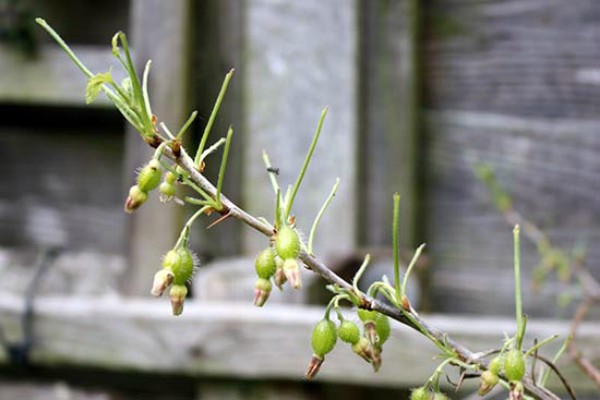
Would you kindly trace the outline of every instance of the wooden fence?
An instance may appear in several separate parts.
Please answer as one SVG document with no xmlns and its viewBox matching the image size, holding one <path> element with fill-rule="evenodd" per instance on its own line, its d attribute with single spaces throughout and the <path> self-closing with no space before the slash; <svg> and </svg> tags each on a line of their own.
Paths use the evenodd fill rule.
<svg viewBox="0 0 600 400">
<path fill-rule="evenodd" d="M 41 15 L 57 28 L 94 72 L 105 71 L 110 61 L 109 40 L 116 29 L 124 29 L 131 37 L 137 62 L 153 59 L 151 90 L 155 113 L 170 126 L 179 126 L 194 108 L 201 114 L 192 141 L 201 133 L 225 73 L 233 67 L 237 70 L 214 130 L 220 136 L 231 122 L 236 130 L 224 192 L 254 214 L 270 218 L 273 200 L 260 152 L 267 149 L 283 183 L 295 179 L 323 106 L 331 109 L 295 211 L 300 228 L 306 231 L 338 176 L 342 186 L 320 227 L 316 251 L 343 276 L 356 268 L 355 256 L 371 250 L 379 261 L 378 277 L 390 270 L 392 192 L 402 192 L 401 239 L 408 255 L 420 242 L 427 242 L 427 257 L 414 284 L 422 308 L 434 312 L 431 322 L 477 350 L 499 346 L 499 333 L 512 330 L 512 233 L 473 170 L 482 162 L 492 166 L 520 212 L 542 227 L 557 246 L 585 245 L 589 270 L 600 278 L 600 184 L 600 64 L 600 5 L 592 0 L 502 0 L 475 2 L 468 0 L 354 0 L 310 1 L 241 0 L 109 1 L 83 8 L 80 1 L 11 2 L 13 17 L 5 32 L 24 26 L 38 45 L 36 54 L 27 56 L 12 38 L 0 45 L 0 161 L 4 175 L 0 196 L 0 327 L 5 345 L 24 341 L 22 317 L 27 289 L 36 276 L 42 276 L 35 294 L 29 362 L 41 370 L 62 369 L 57 377 L 74 383 L 69 367 L 97 370 L 100 381 L 113 372 L 166 375 L 188 380 L 165 398 L 296 398 L 327 397 L 328 390 L 299 383 L 309 352 L 308 335 L 320 314 L 318 282 L 309 282 L 309 292 L 283 295 L 259 311 L 250 306 L 252 255 L 266 243 L 263 237 L 230 220 L 207 232 L 202 226 L 194 231 L 193 246 L 205 264 L 194 287 L 194 299 L 180 318 L 171 318 L 165 300 L 148 300 L 149 285 L 161 257 L 173 243 L 185 216 L 182 208 L 152 200 L 132 216 L 122 214 L 122 201 L 137 168 L 151 153 L 103 99 L 83 108 L 84 79 L 61 51 L 24 17 Z M 319 383 L 402 389 L 422 383 L 432 371 L 434 349 L 417 336 L 397 326 L 380 373 L 373 374 L 347 351 L 336 349 L 323 368 Z M 531 318 L 530 338 L 568 332 L 573 308 L 556 306 L 559 292 L 579 293 L 576 287 L 553 278 L 535 294 L 530 288 L 532 270 L 540 260 L 534 244 L 524 241 L 525 307 Z M 600 326 L 590 321 L 578 332 L 583 350 L 598 350 Z M 31 396 L 32 389 L 7 375 L 0 386 L 12 398 Z M 564 364 L 567 375 L 584 395 L 597 389 L 578 369 Z M 38 275 L 40 254 L 58 252 L 47 272 Z M 10 352 L 0 352 L 0 364 L 12 371 Z M 36 381 L 50 399 L 56 388 Z M 106 395 L 102 391 L 81 393 L 82 399 Z M 252 386 L 252 395 L 244 395 L 239 382 Z M 208 164 L 207 174 L 213 177 L 218 166 Z"/>
</svg>

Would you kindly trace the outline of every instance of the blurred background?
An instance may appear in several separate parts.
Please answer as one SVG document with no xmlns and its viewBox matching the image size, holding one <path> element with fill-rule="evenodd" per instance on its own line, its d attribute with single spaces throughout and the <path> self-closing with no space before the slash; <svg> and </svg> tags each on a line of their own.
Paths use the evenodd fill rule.
<svg viewBox="0 0 600 400">
<path fill-rule="evenodd" d="M 150 299 L 149 289 L 161 256 L 173 245 L 189 210 L 153 198 L 133 215 L 123 214 L 123 201 L 138 169 L 152 153 L 103 97 L 90 106 L 84 106 L 85 78 L 33 20 L 37 15 L 47 20 L 94 72 L 105 72 L 111 64 L 115 77 L 123 77 L 110 52 L 110 37 L 120 29 L 128 34 L 140 70 L 147 59 L 153 59 L 150 87 L 154 113 L 175 131 L 193 110 L 200 111 L 188 144 L 199 140 L 226 72 L 235 67 L 235 74 L 213 130 L 214 141 L 232 124 L 235 130 L 224 193 L 252 214 L 272 219 L 274 198 L 260 153 L 266 149 L 283 185 L 294 182 L 324 106 L 331 108 L 295 208 L 299 228 L 306 232 L 338 176 L 341 186 L 317 233 L 316 252 L 339 274 L 350 279 L 368 251 L 375 258 L 364 284 L 391 275 L 392 193 L 401 192 L 401 240 L 405 262 L 420 243 L 428 243 L 411 286 L 411 298 L 432 323 L 476 351 L 500 347 L 503 333 L 514 331 L 512 224 L 521 222 L 525 311 L 530 318 L 530 341 L 559 333 L 564 339 L 581 304 L 590 305 L 577 332 L 577 346 L 599 367 L 600 229 L 600 3 L 595 0 L 302 0 L 102 0 L 0 0 L 0 163 L 3 172 L 0 190 L 0 399 L 326 399 L 405 398 L 409 388 L 424 384 L 435 367 L 433 345 L 399 325 L 383 352 L 383 367 L 376 375 L 342 343 L 331 353 L 314 383 L 301 378 L 310 356 L 310 332 L 328 300 L 322 281 L 305 272 L 305 291 L 273 293 L 263 310 L 252 306 L 254 254 L 268 244 L 265 238 L 231 219 L 207 230 L 214 217 L 196 223 L 191 242 L 202 262 L 183 316 L 171 317 L 168 299 Z M 559 364 L 582 398 L 597 398 L 599 386 L 567 355 Z M 468 397 L 476 383 L 470 382 L 452 398 Z M 213 179 L 219 169 L 216 158 L 205 173 Z"/>
</svg>

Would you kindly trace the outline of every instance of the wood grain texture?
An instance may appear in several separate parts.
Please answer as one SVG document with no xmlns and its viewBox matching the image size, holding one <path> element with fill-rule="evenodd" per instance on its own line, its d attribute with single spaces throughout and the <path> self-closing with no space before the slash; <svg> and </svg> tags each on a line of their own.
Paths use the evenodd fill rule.
<svg viewBox="0 0 600 400">
<path fill-rule="evenodd" d="M 431 1 L 426 14 L 429 37 L 427 48 L 426 74 L 428 83 L 429 106 L 433 108 L 491 112 L 522 116 L 554 118 L 597 118 L 600 110 L 599 54 L 600 50 L 599 6 L 595 0 L 575 0 L 567 2 L 559 0 L 500 0 L 483 2 L 467 0 Z"/>
<path fill-rule="evenodd" d="M 316 215 L 338 177 L 342 180 L 337 195 L 323 219 L 316 237 L 315 252 L 325 257 L 351 249 L 355 241 L 356 184 L 357 90 L 358 69 L 355 63 L 358 49 L 357 38 L 357 7 L 355 1 L 331 1 L 275 2 L 260 0 L 246 2 L 243 22 L 245 39 L 243 81 L 245 123 L 243 130 L 244 149 L 243 206 L 258 216 L 273 219 L 274 195 L 261 156 L 262 150 L 267 150 L 274 167 L 280 168 L 279 179 L 284 192 L 296 179 L 316 128 L 321 112 L 326 106 L 330 107 L 320 140 L 292 211 L 298 218 L 298 225 L 307 235 Z M 265 240 L 248 231 L 244 231 L 244 251 L 253 252 L 265 246 Z"/>
<path fill-rule="evenodd" d="M 598 136 L 592 134 L 597 124 L 593 122 L 528 119 L 478 113 L 445 112 L 430 114 L 429 122 L 431 129 L 430 163 L 431 183 L 429 206 L 430 249 L 434 263 L 433 295 L 440 310 L 512 315 L 513 310 L 512 229 L 495 208 L 485 186 L 475 178 L 474 169 L 478 163 L 487 162 L 496 169 L 500 182 L 513 196 L 516 208 L 546 230 L 555 244 L 569 251 L 576 244 L 584 244 L 588 251 L 588 265 L 597 277 L 600 273 L 598 199 L 596 194 L 600 188 L 596 177 L 600 171 L 597 155 L 600 150 Z M 577 289 L 552 279 L 537 295 L 530 290 L 532 269 L 541 262 L 534 245 L 523 238 L 522 249 L 526 313 L 538 316 L 567 317 L 572 310 L 556 307 L 556 296 L 565 291 L 572 292 L 577 300 Z"/>
<path fill-rule="evenodd" d="M 496 170 L 500 184 L 513 196 L 516 209 L 548 232 L 554 243 L 568 250 L 581 243 L 588 249 L 589 265 L 596 277 L 600 276 L 599 181 L 600 84 L 598 80 L 600 45 L 600 8 L 598 2 L 582 0 L 569 2 L 532 0 L 524 1 L 507 0 L 482 2 L 456 0 L 433 2 L 426 15 L 428 29 L 425 72 L 427 80 L 427 160 L 424 167 L 427 171 L 427 235 L 433 262 L 432 296 L 438 311 L 507 314 L 513 313 L 512 238 L 511 228 L 494 208 L 485 187 L 475 179 L 474 168 L 478 163 L 488 163 Z M 552 279 L 537 296 L 530 289 L 531 271 L 540 261 L 532 244 L 523 240 L 523 255 L 526 295 L 526 313 L 567 318 L 572 310 L 555 306 L 558 293 L 569 292 L 577 298 L 577 289 Z"/>
<path fill-rule="evenodd" d="M 223 303 L 189 302 L 182 317 L 170 317 L 168 299 L 151 300 L 99 299 L 90 298 L 40 297 L 35 302 L 34 339 L 31 360 L 36 365 L 54 366 L 63 365 L 96 367 L 112 371 L 166 372 L 191 376 L 260 379 L 300 379 L 310 356 L 310 333 L 314 324 L 322 317 L 323 309 L 314 307 L 269 305 L 262 310 L 247 303 Z M 434 368 L 430 361 L 436 350 L 424 338 L 405 327 L 394 325 L 392 337 L 386 344 L 383 355 L 384 363 L 378 374 L 373 374 L 370 367 L 350 351 L 343 342 L 328 355 L 317 381 L 398 387 L 422 384 Z M 428 321 L 470 347 L 482 350 L 501 346 L 503 331 L 514 331 L 514 322 L 508 319 L 443 316 L 429 316 Z M 0 320 L 6 342 L 16 343 L 22 335 L 19 316 L 24 309 L 21 298 L 3 294 L 0 298 Z M 561 322 L 530 320 L 527 343 L 534 337 L 544 338 L 556 333 L 565 335 L 569 325 Z M 579 338 L 583 352 L 597 349 L 600 326 L 588 323 L 582 326 Z M 564 372 L 581 393 L 591 389 L 577 369 L 563 368 Z M 6 363 L 6 354 L 0 351 L 0 363 Z M 552 354 L 555 345 L 546 350 Z"/>
<path fill-rule="evenodd" d="M 32 104 L 45 104 L 57 106 L 83 106 L 85 101 L 85 94 L 86 78 L 77 68 L 64 52 L 55 43 L 42 45 L 36 58 L 28 58 L 6 46 L 0 46 L 0 101 L 7 103 Z M 107 71 L 113 61 L 108 38 L 104 46 L 72 46 L 74 50 L 91 71 L 99 73 Z M 108 108 L 110 104 L 104 95 L 100 95 L 90 106 Z M 116 81 L 120 81 L 124 76 L 116 67 L 113 75 Z"/>
<path fill-rule="evenodd" d="M 358 157 L 359 185 L 357 193 L 361 205 L 358 210 L 360 220 L 359 239 L 361 244 L 369 246 L 392 245 L 392 196 L 395 191 L 401 193 L 401 244 L 414 246 L 416 229 L 414 225 L 416 217 L 415 167 L 418 154 L 413 105 L 415 93 L 412 89 L 416 75 L 414 68 L 414 44 L 411 40 L 411 11 L 409 1 L 372 1 L 361 3 L 361 83 L 360 105 L 361 127 L 359 131 Z"/>
<path fill-rule="evenodd" d="M 92 250 L 109 254 L 122 254 L 123 230 L 125 223 L 121 208 L 120 184 L 122 150 L 120 146 L 121 137 L 113 132 L 99 131 L 82 127 L 68 128 L 67 121 L 55 122 L 59 127 L 39 130 L 7 127 L 2 128 L 0 136 L 0 163 L 4 172 L 3 182 L 0 188 L 0 242 L 3 247 L 28 248 L 32 251 L 41 247 L 55 246 L 78 250 Z"/>
</svg>

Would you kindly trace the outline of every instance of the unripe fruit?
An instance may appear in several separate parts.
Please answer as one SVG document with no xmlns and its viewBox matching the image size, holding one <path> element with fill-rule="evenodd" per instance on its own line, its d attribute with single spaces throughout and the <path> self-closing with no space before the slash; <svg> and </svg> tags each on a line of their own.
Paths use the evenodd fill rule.
<svg viewBox="0 0 600 400">
<path fill-rule="evenodd" d="M 496 374 L 489 370 L 482 372 L 480 380 L 480 385 L 477 393 L 481 396 L 483 396 L 491 391 L 499 382 L 499 378 Z"/>
<path fill-rule="evenodd" d="M 262 278 L 258 278 L 255 284 L 254 297 L 253 305 L 261 307 L 265 304 L 269 297 L 272 290 L 272 286 L 271 282 L 267 279 Z"/>
<path fill-rule="evenodd" d="M 157 160 L 153 159 L 141 169 L 137 177 L 137 183 L 141 191 L 148 192 L 156 188 L 160 184 L 161 176 L 160 164 Z"/>
<path fill-rule="evenodd" d="M 174 276 L 174 283 L 183 285 L 184 283 L 192 277 L 194 270 L 194 257 L 190 250 L 186 247 L 180 247 L 177 251 L 179 258 L 179 262 L 175 266 L 171 268 L 173 272 Z"/>
<path fill-rule="evenodd" d="M 337 340 L 336 328 L 334 323 L 329 320 L 323 319 L 317 323 L 313 329 L 311 344 L 315 355 L 322 358 L 334 348 Z"/>
<path fill-rule="evenodd" d="M 298 234 L 295 230 L 288 226 L 283 226 L 277 233 L 275 243 L 275 247 L 277 254 L 280 257 L 285 260 L 288 259 L 293 259 L 297 258 L 300 252 L 300 240 Z"/>
<path fill-rule="evenodd" d="M 348 320 L 343 320 L 340 325 L 337 332 L 340 339 L 347 343 L 353 344 L 357 343 L 360 339 L 360 332 L 359 328 L 356 323 Z"/>
<path fill-rule="evenodd" d="M 173 282 L 174 276 L 171 270 L 166 268 L 163 268 L 156 273 L 154 277 L 153 284 L 151 291 L 151 294 L 156 297 L 161 296 L 168 286 Z"/>
<path fill-rule="evenodd" d="M 159 187 L 159 191 L 160 193 L 168 198 L 175 196 L 177 189 L 175 185 L 166 181 L 165 181 L 161 183 Z"/>
<path fill-rule="evenodd" d="M 176 250 L 172 249 L 167 252 L 164 256 L 162 262 L 163 268 L 168 269 L 172 271 L 174 266 L 179 263 L 180 256 Z"/>
<path fill-rule="evenodd" d="M 488 370 L 494 374 L 497 375 L 499 374 L 502 366 L 502 357 L 500 356 L 496 356 L 490 361 L 489 365 Z"/>
<path fill-rule="evenodd" d="M 125 202 L 124 208 L 125 212 L 130 213 L 134 211 L 147 201 L 148 197 L 148 194 L 140 189 L 138 185 L 134 185 L 129 189 L 129 194 Z"/>
<path fill-rule="evenodd" d="M 176 183 L 178 177 L 175 173 L 168 171 L 165 175 L 165 182 L 169 183 L 170 184 L 175 184 L 175 181 Z"/>
<path fill-rule="evenodd" d="M 411 395 L 410 400 L 430 400 L 430 395 L 428 391 L 425 387 L 421 387 L 414 389 L 411 391 Z"/>
<path fill-rule="evenodd" d="M 172 285 L 170 292 L 170 296 L 172 308 L 172 313 L 176 316 L 180 315 L 183 311 L 183 305 L 188 292 L 186 285 Z"/>
<path fill-rule="evenodd" d="M 265 279 L 269 279 L 275 272 L 277 267 L 275 261 L 274 251 L 270 248 L 266 248 L 256 257 L 255 262 L 255 268 L 257 275 L 261 278 Z"/>
<path fill-rule="evenodd" d="M 352 350 L 366 361 L 370 363 L 372 362 L 374 357 L 373 354 L 371 345 L 369 341 L 364 337 L 360 337 L 358 342 L 352 345 Z"/>
<path fill-rule="evenodd" d="M 390 335 L 391 331 L 390 323 L 388 318 L 385 314 L 377 313 L 375 317 L 375 326 L 376 332 L 379 338 L 379 343 L 378 341 L 379 346 L 383 345 L 386 342 Z"/>
<path fill-rule="evenodd" d="M 505 354 L 504 361 L 503 371 L 506 378 L 510 381 L 520 381 L 523 377 L 525 373 L 526 366 L 525 359 L 523 354 L 520 350 L 516 349 L 511 349 Z"/>
<path fill-rule="evenodd" d="M 448 398 L 444 393 L 440 392 L 436 392 L 435 394 L 434 392 L 433 400 L 448 400 Z"/>
</svg>

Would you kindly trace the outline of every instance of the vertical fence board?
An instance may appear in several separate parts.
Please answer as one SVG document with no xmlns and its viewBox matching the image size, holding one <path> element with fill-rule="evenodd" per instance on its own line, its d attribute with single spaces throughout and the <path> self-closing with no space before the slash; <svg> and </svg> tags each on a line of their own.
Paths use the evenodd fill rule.
<svg viewBox="0 0 600 400">
<path fill-rule="evenodd" d="M 392 194 L 398 191 L 401 195 L 401 244 L 406 245 L 415 245 L 416 196 L 415 185 L 416 161 L 418 156 L 417 139 L 417 110 L 415 85 L 417 80 L 415 53 L 416 17 L 410 1 L 395 1 L 382 0 L 362 2 L 361 13 L 362 22 L 361 87 L 361 121 L 359 153 L 360 186 L 358 190 L 361 202 L 361 219 L 360 238 L 361 244 L 374 246 L 392 243 Z"/>
<path fill-rule="evenodd" d="M 427 45 L 428 112 L 429 142 L 427 167 L 431 172 L 428 181 L 428 237 L 435 262 L 433 291 L 438 310 L 501 314 L 512 314 L 512 229 L 492 206 L 490 197 L 483 185 L 475 179 L 474 166 L 484 161 L 496 169 L 500 182 L 514 197 L 516 209 L 546 230 L 555 243 L 569 250 L 577 243 L 585 244 L 589 252 L 589 266 L 599 275 L 600 246 L 599 192 L 600 119 L 598 70 L 600 8 L 597 2 L 583 1 L 505 0 L 492 2 L 452 1 L 434 1 L 427 11 L 428 40 Z M 531 315 L 568 316 L 570 311 L 554 306 L 557 294 L 576 288 L 552 280 L 541 295 L 535 295 L 529 288 L 532 270 L 539 262 L 535 247 L 524 238 L 522 247 L 527 313 Z"/>
<path fill-rule="evenodd" d="M 309 146 L 321 112 L 326 105 L 330 107 L 321 138 L 295 204 L 293 213 L 298 216 L 298 225 L 307 235 L 314 218 L 338 176 L 342 181 L 337 196 L 324 218 L 317 234 L 316 253 L 327 256 L 350 249 L 355 241 L 356 210 L 355 191 L 357 123 L 357 13 L 355 1 L 331 1 L 275 2 L 260 0 L 253 0 L 246 3 L 244 19 L 245 33 L 244 110 L 245 122 L 243 136 L 245 152 L 244 185 L 244 204 L 252 212 L 273 220 L 274 197 L 261 156 L 263 149 L 269 152 L 273 165 L 279 169 L 279 177 L 283 190 L 296 179 Z M 251 252 L 266 245 L 265 239 L 251 233 L 244 236 L 244 249 Z"/>
<path fill-rule="evenodd" d="M 189 50 L 188 46 L 189 32 L 189 14 L 190 4 L 188 0 L 168 1 L 133 1 L 131 38 L 140 72 L 147 59 L 153 59 L 153 66 L 150 83 L 150 93 L 153 103 L 153 112 L 173 130 L 177 131 L 187 117 L 189 76 L 188 72 Z M 123 292 L 129 295 L 139 295 L 147 293 L 154 271 L 158 268 L 160 257 L 173 245 L 179 225 L 178 216 L 180 211 L 177 206 L 170 204 L 166 206 L 159 203 L 157 194 L 153 193 L 145 205 L 129 217 L 129 255 L 130 265 L 123 283 Z M 134 181 L 133 169 L 149 159 L 152 153 L 139 137 L 138 133 L 130 132 L 127 138 L 126 187 Z"/>
</svg>

